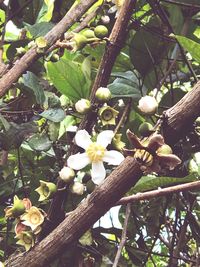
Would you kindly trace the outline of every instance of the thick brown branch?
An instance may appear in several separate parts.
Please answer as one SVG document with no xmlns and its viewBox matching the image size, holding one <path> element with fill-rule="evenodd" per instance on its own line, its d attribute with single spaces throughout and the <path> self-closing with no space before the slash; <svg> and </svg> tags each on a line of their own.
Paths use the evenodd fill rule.
<svg viewBox="0 0 200 267">
<path fill-rule="evenodd" d="M 101 61 L 93 86 L 91 93 L 90 99 L 93 104 L 95 103 L 95 96 L 96 90 L 100 87 L 106 87 L 109 81 L 110 75 L 115 61 L 120 51 L 123 46 L 126 39 L 127 32 L 127 27 L 134 9 L 137 0 L 127 0 L 122 7 L 113 28 L 110 36 L 108 42 L 106 49 Z M 79 128 L 82 129 L 87 129 L 91 132 L 96 117 L 94 113 L 88 113 L 82 121 Z"/>
<path fill-rule="evenodd" d="M 46 49 L 51 46 L 74 24 L 85 12 L 88 8 L 92 6 L 92 4 L 96 2 L 96 0 L 84 0 L 80 4 L 76 6 L 68 12 L 58 24 L 50 31 L 46 34 L 45 39 L 47 40 L 47 44 L 48 44 Z M 32 63 L 33 61 L 37 60 L 37 58 L 41 56 L 41 55 L 37 53 L 36 45 L 35 47 L 31 48 L 22 58 L 18 60 L 12 68 L 1 78 L 0 83 L 0 97 L 4 95 L 7 92 L 14 82 L 16 82 L 21 75 L 25 72 Z"/>
<path fill-rule="evenodd" d="M 120 50 L 124 43 L 127 31 L 126 31 L 136 0 L 127 0 L 124 5 L 120 12 L 112 31 L 108 43 L 101 61 L 91 93 L 91 100 L 94 105 L 95 99 L 95 93 L 97 89 L 101 86 L 107 86 L 110 76 L 111 71 L 117 56 Z M 54 228 L 56 227 L 61 220 L 60 213 L 61 215 L 61 207 L 65 197 L 66 193 L 62 191 L 62 193 L 56 195 L 52 201 L 48 214 L 50 221 L 45 224 L 43 228 L 43 232 L 41 234 L 41 239 L 47 234 Z M 96 114 L 92 113 L 88 113 L 81 123 L 78 129 L 85 129 L 89 131 L 91 130 L 96 120 Z M 77 153 L 77 146 L 72 144 L 68 152 L 68 156 Z M 60 179 L 57 184 L 58 188 L 62 188 L 64 185 Z"/>
<path fill-rule="evenodd" d="M 29 252 L 20 257 L 13 259 L 11 258 L 6 266 L 36 267 L 47 266 L 46 264 L 56 255 L 60 253 L 75 240 L 76 240 L 102 216 L 110 207 L 114 205 L 117 200 L 134 184 L 136 183 L 142 174 L 138 165 L 133 158 L 127 157 L 121 165 L 116 168 L 100 187 L 99 185 L 96 190 L 81 204 L 51 233 Z M 120 176 L 120 179 L 116 178 Z"/>
<path fill-rule="evenodd" d="M 179 139 L 185 135 L 190 128 L 194 121 L 200 114 L 200 81 L 198 82 L 197 82 L 193 89 L 187 94 L 177 103 L 171 108 L 167 110 L 163 125 L 163 132 L 165 139 L 166 142 L 170 144 L 176 143 Z"/>
<path fill-rule="evenodd" d="M 24 266 L 35 267 L 48 266 L 44 265 L 51 260 L 54 256 L 62 252 L 68 246 L 77 239 L 89 228 L 108 210 L 123 196 L 123 194 L 129 190 L 131 186 L 135 185 L 140 178 L 142 174 L 137 162 L 133 158 L 127 157 L 118 168 L 115 169 L 108 178 L 104 181 L 102 185 L 98 186 L 91 195 L 76 208 L 57 228 L 29 252 L 21 256 L 9 259 L 7 266 L 12 267 Z M 185 97 L 169 110 L 168 115 L 168 120 L 166 121 L 167 127 L 165 127 L 166 132 L 164 132 L 166 138 L 173 143 L 175 139 L 182 135 L 182 132 L 185 127 L 185 120 L 189 120 L 191 123 L 200 113 L 200 108 L 198 104 L 200 101 L 200 81 Z M 168 127 L 172 129 L 168 131 Z M 174 128 L 175 131 L 171 130 Z"/>
</svg>

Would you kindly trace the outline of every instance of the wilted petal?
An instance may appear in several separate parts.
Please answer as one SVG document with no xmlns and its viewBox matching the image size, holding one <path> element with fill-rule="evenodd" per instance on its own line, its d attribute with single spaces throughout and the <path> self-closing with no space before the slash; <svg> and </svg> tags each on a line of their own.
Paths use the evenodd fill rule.
<svg viewBox="0 0 200 267">
<path fill-rule="evenodd" d="M 102 161 L 98 161 L 100 162 L 93 162 L 92 164 L 92 168 L 91 173 L 92 181 L 97 185 L 98 185 L 104 180 L 106 176 L 106 172 Z"/>
<path fill-rule="evenodd" d="M 103 161 L 107 162 L 109 164 L 114 165 L 118 165 L 124 160 L 124 156 L 119 152 L 114 150 L 109 150 L 111 151 L 106 151 L 104 157 L 103 156 Z"/>
<path fill-rule="evenodd" d="M 134 147 L 135 148 L 139 149 L 142 148 L 143 148 L 143 146 L 139 138 L 132 132 L 128 129 L 126 133 L 128 138 L 130 142 Z"/>
<path fill-rule="evenodd" d="M 70 156 L 67 161 L 67 165 L 71 168 L 75 170 L 79 170 L 87 166 L 90 162 L 90 160 L 86 153 L 77 153 L 77 154 Z"/>
<path fill-rule="evenodd" d="M 159 158 L 160 165 L 164 166 L 170 169 L 171 170 L 175 168 L 175 167 L 181 163 L 181 161 L 179 157 L 173 154 L 157 154 L 158 160 Z"/>
<path fill-rule="evenodd" d="M 103 131 L 98 135 L 97 140 L 97 144 L 101 145 L 105 148 L 111 143 L 112 139 L 114 136 L 114 132 L 110 130 L 107 130 Z"/>
<path fill-rule="evenodd" d="M 78 146 L 86 150 L 91 143 L 92 143 L 91 138 L 91 137 L 86 130 L 80 130 L 76 133 L 75 137 L 75 141 Z"/>
<path fill-rule="evenodd" d="M 142 165 L 140 168 L 143 172 L 147 174 L 156 173 L 160 173 L 161 169 L 160 164 L 159 166 L 159 162 L 158 160 L 154 160 L 152 165 L 150 166 L 148 166 Z"/>
<path fill-rule="evenodd" d="M 149 139 L 148 148 L 154 151 L 155 151 L 160 147 L 165 144 L 164 139 L 162 136 L 163 135 L 157 134 L 153 134 L 153 135 L 149 137 Z"/>
</svg>

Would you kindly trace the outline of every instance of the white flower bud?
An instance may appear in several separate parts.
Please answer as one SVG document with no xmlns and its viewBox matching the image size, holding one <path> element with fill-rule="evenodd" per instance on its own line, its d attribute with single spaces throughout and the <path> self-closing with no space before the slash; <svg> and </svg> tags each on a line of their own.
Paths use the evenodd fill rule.
<svg viewBox="0 0 200 267">
<path fill-rule="evenodd" d="M 74 182 L 72 186 L 71 187 L 71 192 L 78 195 L 82 195 L 84 192 L 85 187 L 84 186 L 82 183 L 78 182 Z"/>
<path fill-rule="evenodd" d="M 74 170 L 69 167 L 64 166 L 59 173 L 60 178 L 65 182 L 68 183 L 72 181 L 75 175 L 75 174 Z"/>
<path fill-rule="evenodd" d="M 75 103 L 75 108 L 78 113 L 82 114 L 86 114 L 90 109 L 91 108 L 91 104 L 89 100 L 85 99 L 81 99 Z"/>
<path fill-rule="evenodd" d="M 110 100 L 111 96 L 111 93 L 109 89 L 105 87 L 102 87 L 98 88 L 95 95 L 96 97 L 99 101 L 105 102 L 109 100 Z"/>
<path fill-rule="evenodd" d="M 138 109 L 145 114 L 151 115 L 155 114 L 156 110 L 157 112 L 158 104 L 155 98 L 151 96 L 145 96 L 143 97 L 139 100 L 139 102 Z"/>
</svg>

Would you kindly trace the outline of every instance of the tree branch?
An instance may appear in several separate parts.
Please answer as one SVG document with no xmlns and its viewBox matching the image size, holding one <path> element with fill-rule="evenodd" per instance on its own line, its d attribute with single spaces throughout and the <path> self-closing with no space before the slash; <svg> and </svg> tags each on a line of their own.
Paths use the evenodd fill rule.
<svg viewBox="0 0 200 267">
<path fill-rule="evenodd" d="M 121 255 L 122 250 L 126 242 L 126 237 L 128 225 L 128 223 L 131 211 L 131 207 L 129 203 L 128 203 L 126 207 L 126 211 L 124 223 L 123 228 L 121 239 L 118 249 L 114 262 L 112 267 L 117 267 L 118 265 L 119 260 Z"/>
<path fill-rule="evenodd" d="M 86 10 L 92 6 L 92 4 L 96 2 L 96 0 L 84 0 L 73 8 L 69 10 L 69 11 L 57 25 L 45 35 L 44 39 L 45 38 L 47 42 L 47 45 L 46 50 L 56 42 L 74 23 L 84 14 Z M 37 47 L 35 46 L 28 51 L 27 51 L 25 55 L 17 61 L 13 67 L 0 79 L 0 97 L 1 97 L 7 92 L 14 82 L 16 82 L 20 76 L 24 73 L 33 62 L 39 58 L 42 55 L 37 53 Z"/>
<path fill-rule="evenodd" d="M 176 193 L 189 190 L 196 189 L 200 188 L 200 181 L 197 181 L 189 183 L 178 185 L 177 185 L 165 188 L 154 190 L 142 193 L 137 193 L 137 194 L 121 198 L 116 204 L 117 205 L 124 205 L 128 203 L 143 200 L 147 200 L 152 198 L 156 198 L 161 196 L 165 196 L 169 194 Z"/>
<path fill-rule="evenodd" d="M 127 31 L 127 27 L 136 2 L 136 0 L 127 0 L 122 7 L 109 37 L 109 39 L 96 76 L 91 92 L 91 96 L 90 98 L 93 105 L 95 102 L 95 93 L 97 89 L 101 86 L 107 86 L 110 76 L 111 71 L 117 56 L 123 46 L 124 42 L 126 38 Z M 45 236 L 57 226 L 63 219 L 61 215 L 61 207 L 66 195 L 65 191 L 56 194 L 52 201 L 48 212 L 48 216 L 49 220 L 43 227 L 41 234 L 41 239 Z M 96 114 L 93 112 L 89 112 L 84 118 L 80 124 L 79 129 L 85 129 L 90 132 L 96 120 Z M 67 152 L 67 156 L 74 154 L 78 152 L 76 144 L 72 144 Z M 62 180 L 59 180 L 57 184 L 57 188 L 63 188 L 64 184 Z"/>
<path fill-rule="evenodd" d="M 52 258 L 62 252 L 73 242 L 79 239 L 84 233 L 90 227 L 107 211 L 134 185 L 135 185 L 142 175 L 138 162 L 131 157 L 127 157 L 109 176 L 103 183 L 94 190 L 92 194 L 88 197 L 52 232 L 29 252 L 18 255 L 18 257 L 10 258 L 6 266 L 11 267 L 18 267 L 16 266 L 25 267 L 27 266 L 32 267 L 38 267 L 47 266 L 46 264 L 51 261 Z M 165 121 L 164 134 L 165 138 L 169 141 L 169 144 L 173 144 L 182 134 L 183 128 L 186 133 L 186 127 L 192 123 L 200 113 L 200 108 L 199 104 L 200 100 L 200 82 L 198 82 L 195 87 L 174 106 L 167 112 L 168 118 L 166 122 Z M 186 123 L 188 120 L 190 123 Z"/>
</svg>

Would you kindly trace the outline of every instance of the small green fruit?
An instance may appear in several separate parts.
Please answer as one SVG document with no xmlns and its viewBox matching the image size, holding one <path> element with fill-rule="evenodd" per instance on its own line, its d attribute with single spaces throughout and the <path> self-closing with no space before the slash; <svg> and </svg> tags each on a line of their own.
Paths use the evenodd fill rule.
<svg viewBox="0 0 200 267">
<path fill-rule="evenodd" d="M 99 25 L 95 27 L 94 32 L 95 36 L 98 38 L 103 38 L 107 36 L 108 34 L 108 30 L 106 26 L 102 25 Z"/>
<path fill-rule="evenodd" d="M 139 127 L 139 128 L 138 130 L 141 135 L 142 136 L 146 137 L 147 135 L 148 137 L 153 130 L 153 126 L 149 123 L 147 122 L 143 122 Z"/>
<path fill-rule="evenodd" d="M 52 62 L 56 62 L 59 61 L 60 58 L 58 54 L 54 53 L 56 54 L 53 54 L 50 58 L 51 63 Z"/>
<path fill-rule="evenodd" d="M 75 50 L 78 50 L 83 48 L 88 42 L 87 38 L 82 34 L 80 33 L 76 33 L 78 34 L 75 34 L 73 39 L 74 39 L 76 45 Z"/>
<path fill-rule="evenodd" d="M 170 146 L 166 144 L 163 145 L 159 148 L 158 149 L 156 152 L 158 153 L 156 154 L 165 154 L 166 155 L 174 153 L 173 152 Z"/>
<path fill-rule="evenodd" d="M 84 34 L 82 35 L 88 39 L 93 38 L 95 38 L 95 36 L 94 31 L 90 29 L 86 29 L 82 34 Z"/>
</svg>

